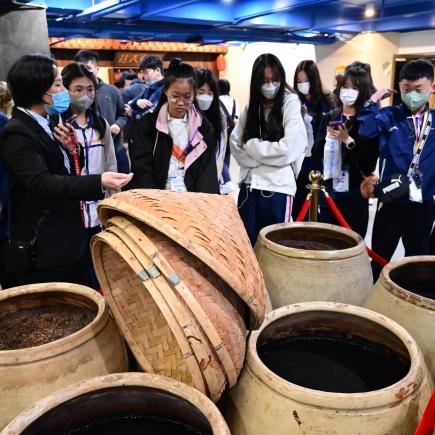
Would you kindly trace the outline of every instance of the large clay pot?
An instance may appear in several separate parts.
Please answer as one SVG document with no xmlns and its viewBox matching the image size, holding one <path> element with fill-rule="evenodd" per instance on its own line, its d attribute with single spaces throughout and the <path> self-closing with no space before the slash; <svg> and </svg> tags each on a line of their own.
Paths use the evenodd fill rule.
<svg viewBox="0 0 435 435">
<path fill-rule="evenodd" d="M 414 257 L 407 257 L 385 266 L 379 278 L 364 304 L 368 308 L 388 316 L 407 329 L 420 346 L 433 379 L 435 379 L 435 256 L 418 256 Z"/>
<path fill-rule="evenodd" d="M 259 234 L 255 248 L 255 252 L 261 268 L 273 308 L 278 308 L 284 305 L 308 301 L 326 301 L 347 303 L 360 306 L 373 286 L 373 279 L 369 259 L 363 239 L 355 232 L 333 225 L 307 222 L 270 225 L 262 229 Z"/>
<path fill-rule="evenodd" d="M 227 395 L 225 405 L 225 413 L 232 435 L 262 435 L 272 433 L 276 435 L 340 435 L 344 434 L 361 435 L 409 435 L 413 433 L 429 399 L 433 386 L 420 349 L 408 332 L 392 320 L 364 308 L 328 302 L 310 302 L 283 307 L 268 314 L 261 328 L 253 332 L 249 338 L 246 362 L 238 383 Z"/>
<path fill-rule="evenodd" d="M 124 342 L 110 314 L 109 309 L 102 296 L 93 290 L 79 285 L 63 283 L 48 283 L 18 287 L 0 292 L 0 316 L 21 310 L 52 306 L 66 306 L 82 307 L 92 310 L 94 318 L 90 323 L 76 332 L 63 338 L 42 345 L 12 350 L 0 350 L 0 429 L 24 409 L 28 407 L 38 400 L 66 386 L 91 377 L 125 371 L 128 367 Z"/>
<path fill-rule="evenodd" d="M 142 434 L 165 435 L 231 435 L 222 416 L 214 404 L 200 392 L 178 381 L 158 375 L 138 373 L 125 373 L 93 378 L 59 391 L 40 401 L 17 417 L 2 431 L 0 435 L 16 435 L 20 434 L 33 435 L 62 434 L 102 434 L 137 435 Z"/>
</svg>

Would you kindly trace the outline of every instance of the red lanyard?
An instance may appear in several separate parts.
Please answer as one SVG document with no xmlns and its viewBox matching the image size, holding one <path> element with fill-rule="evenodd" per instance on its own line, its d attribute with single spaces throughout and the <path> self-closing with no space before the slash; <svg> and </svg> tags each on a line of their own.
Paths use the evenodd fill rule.
<svg viewBox="0 0 435 435">
<path fill-rule="evenodd" d="M 70 134 L 71 142 L 72 146 L 72 150 L 74 162 L 75 172 L 76 176 L 80 176 L 81 174 L 80 163 L 76 138 L 74 129 L 71 129 Z M 85 219 L 84 206 L 84 202 L 80 200 L 80 211 L 83 224 L 86 228 Z"/>
<path fill-rule="evenodd" d="M 198 129 L 197 129 L 190 140 L 188 142 L 184 150 L 179 147 L 175 144 L 173 144 L 172 151 L 172 155 L 177 158 L 180 162 L 184 163 L 185 160 L 187 156 L 194 147 L 192 143 L 198 131 Z"/>
<path fill-rule="evenodd" d="M 172 155 L 178 160 L 183 163 L 185 162 L 186 156 L 185 152 L 175 144 L 173 144 L 172 151 Z"/>
</svg>

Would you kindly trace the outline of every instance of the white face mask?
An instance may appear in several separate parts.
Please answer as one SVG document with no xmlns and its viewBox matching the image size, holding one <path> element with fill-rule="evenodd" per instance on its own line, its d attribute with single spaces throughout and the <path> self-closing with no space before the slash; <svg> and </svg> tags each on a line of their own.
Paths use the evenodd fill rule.
<svg viewBox="0 0 435 435">
<path fill-rule="evenodd" d="M 359 91 L 358 90 L 342 88 L 340 91 L 340 99 L 345 106 L 353 106 L 358 97 L 359 93 Z"/>
<path fill-rule="evenodd" d="M 297 88 L 300 93 L 304 95 L 308 95 L 309 94 L 310 86 L 310 82 L 304 82 L 302 83 L 297 83 Z"/>
<path fill-rule="evenodd" d="M 201 110 L 205 111 L 209 109 L 213 101 L 213 96 L 207 95 L 203 94 L 205 95 L 197 95 L 196 98 L 198 105 Z"/>
<path fill-rule="evenodd" d="M 261 91 L 263 95 L 266 99 L 273 99 L 277 93 L 280 86 L 280 82 L 274 82 L 270 83 L 262 84 Z"/>
</svg>

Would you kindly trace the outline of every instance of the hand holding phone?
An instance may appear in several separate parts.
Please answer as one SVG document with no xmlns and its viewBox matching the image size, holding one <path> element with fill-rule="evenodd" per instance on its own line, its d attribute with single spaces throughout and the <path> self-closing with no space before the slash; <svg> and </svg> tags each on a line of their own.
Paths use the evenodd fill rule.
<svg viewBox="0 0 435 435">
<path fill-rule="evenodd" d="M 71 139 L 70 134 L 73 132 L 72 127 L 70 123 L 77 117 L 77 115 L 73 115 L 67 119 L 64 124 L 59 124 L 53 129 L 53 133 L 55 137 L 62 145 L 65 149 L 71 150 Z"/>
<path fill-rule="evenodd" d="M 329 126 L 337 130 L 339 126 L 344 124 L 345 120 L 344 121 L 344 117 L 342 113 L 340 113 L 339 118 L 331 120 L 328 122 L 328 126 Z"/>
</svg>

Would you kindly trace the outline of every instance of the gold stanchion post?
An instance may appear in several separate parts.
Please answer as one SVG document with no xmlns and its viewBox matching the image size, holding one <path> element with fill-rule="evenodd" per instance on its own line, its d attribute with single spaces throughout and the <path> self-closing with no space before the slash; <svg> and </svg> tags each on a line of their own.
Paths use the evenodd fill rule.
<svg viewBox="0 0 435 435">
<path fill-rule="evenodd" d="M 313 222 L 317 222 L 318 210 L 318 197 L 319 191 L 323 187 L 319 184 L 322 178 L 322 174 L 318 171 L 311 171 L 309 174 L 309 179 L 311 183 L 309 186 L 311 194 L 311 203 L 309 211 L 309 221 Z"/>
</svg>

